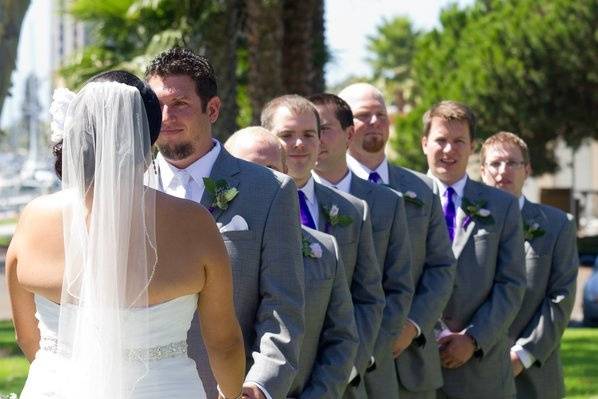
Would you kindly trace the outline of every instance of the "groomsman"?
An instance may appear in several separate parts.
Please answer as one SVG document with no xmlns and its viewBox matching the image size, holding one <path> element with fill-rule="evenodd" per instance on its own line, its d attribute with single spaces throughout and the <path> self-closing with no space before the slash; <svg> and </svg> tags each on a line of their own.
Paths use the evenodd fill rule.
<svg viewBox="0 0 598 399">
<path fill-rule="evenodd" d="M 446 223 L 457 263 L 457 275 L 453 292 L 442 316 L 442 331 L 438 340 L 445 384 L 438 392 L 439 398 L 505 398 L 514 396 L 515 389 L 509 354 L 510 343 L 507 332 L 521 305 L 526 285 L 521 217 L 517 199 L 508 193 L 471 180 L 466 173 L 468 159 L 474 148 L 475 118 L 471 110 L 462 104 L 444 100 L 425 113 L 422 147 L 427 158 L 430 175 L 434 177 L 436 191 L 442 201 Z"/>
<path fill-rule="evenodd" d="M 370 364 L 382 317 L 384 305 L 384 292 L 382 288 L 380 270 L 378 266 L 373 242 L 369 210 L 365 202 L 345 193 L 324 186 L 314 182 L 311 173 L 316 163 L 319 152 L 320 138 L 320 127 L 318 114 L 314 106 L 305 98 L 295 95 L 286 95 L 274 99 L 267 104 L 262 111 L 261 118 L 262 125 L 281 139 L 287 155 L 288 171 L 299 189 L 297 193 L 299 198 L 302 224 L 333 235 L 337 241 L 349 284 L 354 307 L 357 329 L 360 343 L 351 376 L 351 384 L 345 393 L 346 397 L 365 396 L 365 391 L 359 382 Z"/>
<path fill-rule="evenodd" d="M 323 92 L 309 98 L 316 107 L 321 122 L 320 152 L 313 176 L 316 182 L 351 194 L 366 201 L 371 212 L 374 243 L 382 275 L 382 283 L 385 294 L 386 303 L 380 331 L 374 349 L 375 367 L 365 375 L 366 391 L 370 399 L 387 397 L 385 391 L 386 381 L 396 375 L 393 352 L 395 346 L 394 355 L 398 355 L 403 349 L 398 338 L 406 320 L 414 291 L 411 273 L 411 260 L 410 249 L 403 198 L 392 190 L 359 178 L 352 173 L 347 166 L 346 155 L 348 144 L 354 133 L 353 115 L 348 104 L 338 96 Z"/>
<path fill-rule="evenodd" d="M 339 95 L 350 105 L 353 113 L 354 133 L 350 141 L 347 156 L 348 166 L 356 176 L 380 184 L 387 185 L 403 194 L 409 229 L 412 261 L 411 265 L 415 291 L 407 321 L 395 344 L 394 354 L 402 353 L 395 360 L 395 373 L 384 371 L 387 376 L 383 385 L 378 385 L 376 397 L 435 398 L 437 390 L 442 384 L 439 356 L 433 332 L 434 325 L 440 317 L 453 288 L 455 260 L 451 248 L 439 200 L 431 190 L 431 179 L 422 174 L 389 164 L 384 153 L 384 148 L 389 136 L 389 122 L 383 95 L 374 87 L 363 82 L 347 86 Z"/>
<path fill-rule="evenodd" d="M 248 369 L 243 391 L 245 397 L 276 399 L 285 397 L 295 376 L 304 329 L 304 277 L 301 250 L 298 244 L 302 238 L 296 216 L 299 211 L 295 184 L 288 177 L 273 173 L 259 166 L 233 157 L 212 136 L 212 125 L 218 118 L 221 104 L 213 69 L 207 59 L 186 49 L 175 48 L 164 52 L 152 61 L 146 71 L 146 79 L 159 98 L 162 109 L 162 128 L 157 144 L 160 152 L 157 158 L 158 188 L 167 193 L 199 202 L 210 210 L 219 226 L 230 257 L 233 275 L 235 309 L 244 335 Z M 209 361 L 201 337 L 199 324 L 196 317 L 188 336 L 189 354 L 195 360 L 208 397 L 217 397 L 216 385 L 209 367 Z"/>
<path fill-rule="evenodd" d="M 288 397 L 305 399 L 340 398 L 344 392 L 359 342 L 358 340 L 351 298 L 343 266 L 334 237 L 302 225 L 303 238 L 302 242 L 303 260 L 305 271 L 305 296 L 306 300 L 305 325 L 305 334 L 299 359 L 298 373 L 293 382 Z M 245 160 L 259 164 L 281 172 L 286 172 L 286 157 L 280 141 L 263 127 L 248 127 L 237 132 L 230 137 L 225 144 L 225 148 L 233 155 Z"/>
<path fill-rule="evenodd" d="M 481 152 L 481 168 L 483 181 L 488 185 L 502 189 L 517 197 L 523 220 L 525 244 L 525 261 L 527 277 L 527 286 L 522 306 L 510 328 L 509 335 L 514 343 L 510 350 L 510 355 L 518 398 L 525 399 L 539 398 L 556 399 L 565 397 L 564 383 L 560 355 L 560 340 L 569 320 L 575 298 L 577 273 L 579 264 L 576 243 L 576 226 L 572 216 L 552 207 L 531 202 L 522 193 L 522 188 L 531 171 L 528 148 L 525 142 L 513 133 L 500 132 L 485 140 Z"/>
</svg>

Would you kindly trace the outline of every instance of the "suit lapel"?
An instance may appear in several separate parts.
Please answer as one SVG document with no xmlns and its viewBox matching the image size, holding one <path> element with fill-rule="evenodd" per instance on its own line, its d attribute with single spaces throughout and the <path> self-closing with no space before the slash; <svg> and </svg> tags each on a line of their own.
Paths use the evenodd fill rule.
<svg viewBox="0 0 598 399">
<path fill-rule="evenodd" d="M 373 187 L 372 188 L 373 183 L 370 184 L 363 180 L 352 174 L 350 189 L 349 193 L 353 195 L 358 198 L 365 200 L 369 204 L 371 209 L 374 204 L 375 197 L 372 197 Z"/>
<path fill-rule="evenodd" d="M 330 227 L 327 221 L 327 216 L 324 210 L 324 207 L 330 207 L 334 204 L 332 204 L 327 192 L 321 188 L 320 184 L 314 182 L 314 190 L 316 199 L 318 203 L 318 213 L 319 211 L 318 220 L 318 230 L 323 232 L 330 233 L 331 225 Z"/>
<path fill-rule="evenodd" d="M 462 251 L 470 237 L 475 227 L 476 223 L 475 218 L 470 218 L 465 227 L 464 226 L 467 216 L 461 205 L 458 209 L 456 218 L 457 228 L 454 240 L 452 246 L 455 258 L 459 258 Z M 473 202 L 476 202 L 480 200 L 480 193 L 475 189 L 474 185 L 468 177 L 464 189 L 463 197 Z"/>
<path fill-rule="evenodd" d="M 230 188 L 234 187 L 238 189 L 239 179 L 238 175 L 240 171 L 239 160 L 235 158 L 227 152 L 225 148 L 222 146 L 220 152 L 213 166 L 210 174 L 210 178 L 216 181 L 221 180 L 225 180 Z M 210 210 L 214 219 L 218 221 L 220 217 L 225 211 L 217 207 L 212 207 L 212 195 L 206 191 L 205 189 L 200 203 L 205 207 Z M 229 205 L 229 210 L 236 199 L 235 197 Z"/>
<path fill-rule="evenodd" d="M 389 185 L 393 188 L 403 193 L 408 190 L 404 183 L 403 175 L 401 171 L 400 167 L 389 165 L 388 164 L 389 176 Z"/>
</svg>

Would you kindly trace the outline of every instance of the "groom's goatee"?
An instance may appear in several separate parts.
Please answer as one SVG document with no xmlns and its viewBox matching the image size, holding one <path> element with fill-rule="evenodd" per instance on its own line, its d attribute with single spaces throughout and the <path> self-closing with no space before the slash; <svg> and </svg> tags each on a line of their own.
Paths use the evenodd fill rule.
<svg viewBox="0 0 598 399">
<path fill-rule="evenodd" d="M 166 159 L 177 160 L 181 160 L 186 158 L 193 154 L 193 147 L 191 143 L 181 143 L 183 144 L 169 145 L 162 145 L 158 146 L 159 150 Z"/>
</svg>

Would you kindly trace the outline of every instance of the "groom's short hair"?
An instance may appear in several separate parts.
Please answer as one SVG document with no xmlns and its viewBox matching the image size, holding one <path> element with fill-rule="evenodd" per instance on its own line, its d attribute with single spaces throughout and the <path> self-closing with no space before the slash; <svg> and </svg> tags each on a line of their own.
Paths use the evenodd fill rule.
<svg viewBox="0 0 598 399">
<path fill-rule="evenodd" d="M 351 108 L 347 102 L 338 96 L 330 93 L 319 93 L 313 95 L 308 98 L 314 105 L 329 106 L 333 108 L 335 116 L 339 122 L 342 129 L 344 130 L 351 126 L 354 126 L 353 115 Z"/>
<path fill-rule="evenodd" d="M 268 102 L 264 107 L 261 113 L 261 125 L 267 129 L 273 132 L 273 119 L 276 112 L 279 108 L 285 107 L 294 114 L 298 115 L 307 112 L 311 112 L 314 114 L 316 121 L 316 132 L 320 138 L 320 119 L 316 107 L 307 99 L 299 95 L 293 94 L 276 97 Z"/>
<path fill-rule="evenodd" d="M 208 100 L 218 95 L 217 82 L 215 76 L 214 69 L 207 58 L 196 54 L 187 48 L 175 47 L 163 52 L 153 59 L 147 67 L 145 73 L 146 80 L 153 76 L 165 77 L 171 75 L 185 75 L 190 77 L 195 83 L 197 93 L 201 100 L 202 106 L 202 112 L 206 112 Z"/>
</svg>

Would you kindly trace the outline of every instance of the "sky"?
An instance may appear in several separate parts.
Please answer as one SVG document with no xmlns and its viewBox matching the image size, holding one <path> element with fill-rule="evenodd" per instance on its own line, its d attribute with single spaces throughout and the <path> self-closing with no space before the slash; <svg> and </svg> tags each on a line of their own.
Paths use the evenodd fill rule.
<svg viewBox="0 0 598 399">
<path fill-rule="evenodd" d="M 399 15 L 405 15 L 411 18 L 416 28 L 428 30 L 438 25 L 438 16 L 441 9 L 451 3 L 457 2 L 461 5 L 471 4 L 473 0 L 325 0 L 326 37 L 333 59 L 326 67 L 326 78 L 328 85 L 333 85 L 343 80 L 350 75 L 369 75 L 369 68 L 365 60 L 367 55 L 366 49 L 367 37 L 375 33 L 376 29 L 384 20 Z M 22 28 L 17 60 L 17 67 L 13 75 L 12 98 L 8 98 L 5 102 L 0 122 L 2 128 L 6 127 L 19 117 L 22 101 L 22 95 L 25 79 L 31 73 L 35 73 L 40 81 L 40 100 L 44 109 L 48 108 L 52 80 L 51 55 L 52 42 L 50 27 L 53 0 L 33 0 L 25 17 Z M 48 119 L 47 110 L 41 119 Z"/>
</svg>

